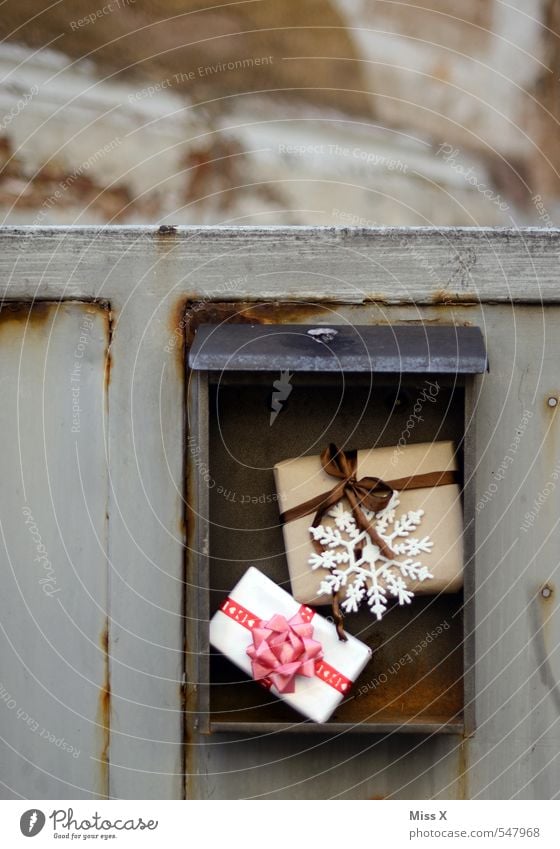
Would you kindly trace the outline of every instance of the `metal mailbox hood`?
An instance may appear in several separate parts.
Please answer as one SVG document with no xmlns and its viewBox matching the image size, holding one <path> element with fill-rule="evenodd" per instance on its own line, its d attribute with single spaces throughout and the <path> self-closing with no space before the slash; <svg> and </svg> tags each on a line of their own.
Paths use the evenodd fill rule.
<svg viewBox="0 0 560 849">
<path fill-rule="evenodd" d="M 463 326 L 347 325 L 333 327 L 295 324 L 257 325 L 223 323 L 218 325 L 208 324 L 199 326 L 187 360 L 192 370 L 215 371 L 273 371 L 284 370 L 308 372 L 362 372 L 482 373 L 488 370 L 487 353 L 480 328 Z"/>
</svg>

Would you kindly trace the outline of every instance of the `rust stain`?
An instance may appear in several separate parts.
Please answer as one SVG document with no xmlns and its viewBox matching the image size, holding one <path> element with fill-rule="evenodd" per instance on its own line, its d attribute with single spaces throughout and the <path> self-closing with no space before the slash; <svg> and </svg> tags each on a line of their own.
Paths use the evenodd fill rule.
<svg viewBox="0 0 560 849">
<path fill-rule="evenodd" d="M 185 329 L 185 340 L 187 349 L 192 344 L 196 330 L 202 323 L 218 324 L 225 321 L 248 324 L 271 324 L 300 323 L 311 320 L 320 320 L 329 317 L 330 313 L 326 308 L 331 302 L 303 303 L 295 301 L 239 302 L 231 301 L 198 301 L 187 296 L 178 301 L 172 313 L 173 332 L 178 327 Z M 396 322 L 386 317 L 367 322 L 374 325 L 401 324 L 441 324 L 447 321 L 462 326 L 470 326 L 473 322 L 466 320 L 457 321 L 452 310 L 450 315 L 444 310 L 438 316 L 422 319 L 400 319 Z M 450 300 L 450 293 L 440 293 L 434 302 L 441 306 L 460 307 L 472 307 L 478 303 L 465 296 L 457 295 L 457 300 Z M 377 303 L 368 298 L 367 305 L 375 306 Z"/>
<path fill-rule="evenodd" d="M 170 312 L 168 327 L 169 331 L 169 338 L 165 351 L 174 354 L 175 363 L 179 375 L 183 376 L 185 367 L 185 342 L 187 319 L 186 315 L 188 299 L 181 295 L 174 304 Z"/>
<path fill-rule="evenodd" d="M 103 651 L 106 657 L 108 657 L 109 649 L 109 635 L 108 620 L 106 625 L 101 635 L 100 640 L 100 644 Z"/>
<path fill-rule="evenodd" d="M 541 589 L 540 593 L 541 597 L 545 603 L 551 603 L 553 598 L 554 588 L 550 581 L 546 583 Z"/>
<path fill-rule="evenodd" d="M 549 580 L 541 587 L 537 597 L 541 613 L 541 634 L 545 653 L 548 659 L 550 656 L 549 646 L 551 636 L 550 632 L 553 614 L 556 606 L 556 602 L 553 585 Z"/>
<path fill-rule="evenodd" d="M 441 600 L 438 613 L 424 600 L 418 600 L 418 623 L 409 623 L 405 612 L 395 610 L 392 614 L 397 634 L 401 626 L 409 636 L 399 648 L 391 637 L 391 632 L 384 633 L 376 628 L 371 635 L 362 637 L 374 651 L 375 665 L 373 672 L 369 666 L 356 683 L 356 705 L 351 710 L 354 718 L 358 716 L 367 721 L 368 715 L 374 715 L 376 721 L 381 721 L 381 717 L 394 718 L 400 721 L 407 716 L 416 716 L 420 722 L 429 715 L 450 721 L 461 716 L 464 701 L 463 686 L 463 665 L 461 649 L 462 629 L 461 617 L 457 616 L 458 600 L 451 596 Z M 421 652 L 417 655 L 408 655 L 416 637 L 417 642 L 431 629 L 446 619 L 451 627 L 438 637 L 431 652 Z"/>
<path fill-rule="evenodd" d="M 109 795 L 109 761 L 110 727 L 111 695 L 109 675 L 109 623 L 108 618 L 100 637 L 100 645 L 104 655 L 104 682 L 99 694 L 96 722 L 101 734 L 101 742 L 99 758 L 100 762 L 100 795 L 107 799 Z"/>
<path fill-rule="evenodd" d="M 186 540 L 187 536 L 187 522 L 186 517 L 184 511 L 180 516 L 178 522 L 178 531 L 181 539 Z"/>
<path fill-rule="evenodd" d="M 546 412 L 542 419 L 542 425 L 544 429 L 541 445 L 542 460 L 544 464 L 545 488 L 548 493 L 545 501 L 542 505 L 543 513 L 543 518 L 547 523 L 548 527 L 553 527 L 557 517 L 557 497 L 549 497 L 551 491 L 556 489 L 558 470 L 558 424 L 556 420 L 557 412 L 560 406 L 558 392 L 555 388 L 544 393 L 541 402 L 544 406 Z"/>
<path fill-rule="evenodd" d="M 98 697 L 97 722 L 101 737 L 100 766 L 100 785 L 101 795 L 108 799 L 109 795 L 109 760 L 111 700 L 109 656 L 109 617 L 107 616 L 104 628 L 100 637 L 100 645 L 103 652 L 104 672 L 104 682 Z M 105 314 L 106 350 L 104 365 L 104 401 L 107 419 L 109 414 L 109 388 L 111 377 L 112 355 L 111 350 L 113 335 L 113 316 L 110 303 L 106 301 L 97 303 Z M 108 533 L 110 519 L 108 503 L 107 501 L 105 514 L 106 532 Z"/>
<path fill-rule="evenodd" d="M 432 305 L 443 306 L 469 307 L 480 306 L 480 301 L 471 293 L 460 293 L 441 289 L 434 291 L 428 300 L 403 300 L 392 297 L 388 297 L 386 293 L 374 293 L 364 297 L 362 301 L 344 301 L 338 302 L 331 300 L 324 300 L 325 305 L 336 303 L 340 306 L 377 306 L 397 309 L 409 307 L 428 308 Z M 393 323 L 389 318 L 375 323 Z M 407 322 L 408 318 L 398 319 L 397 323 L 401 321 Z M 436 322 L 440 319 L 430 319 Z M 492 303 L 492 301 L 485 301 L 485 303 Z"/>
<path fill-rule="evenodd" d="M 306 319 L 321 317 L 325 312 L 323 305 L 319 303 L 313 304 L 285 301 L 250 302 L 198 301 L 187 298 L 184 304 L 184 312 L 187 348 L 191 345 L 197 328 L 202 324 L 210 323 L 214 324 L 226 321 L 239 324 L 274 324 L 299 323 Z"/>
<path fill-rule="evenodd" d="M 106 394 L 110 384 L 112 364 L 112 344 L 114 327 L 113 326 L 113 315 L 110 306 L 107 304 L 105 308 L 107 312 L 107 349 L 104 367 L 104 383 Z"/>
<path fill-rule="evenodd" d="M 0 306 L 0 330 L 7 326 L 21 325 L 25 328 L 42 328 L 52 317 L 56 317 L 57 312 L 67 306 L 86 306 L 90 308 L 95 308 L 110 314 L 110 303 L 104 300 L 80 300 L 70 299 L 64 300 L 4 301 Z"/>
<path fill-rule="evenodd" d="M 35 301 L 31 302 L 4 302 L 0 309 L 0 328 L 6 324 L 10 323 L 15 324 L 20 324 L 31 327 L 39 327 L 48 322 L 53 312 L 57 310 L 60 306 L 60 302 L 46 301 Z"/>
<path fill-rule="evenodd" d="M 463 294 L 455 292 L 450 292 L 446 290 L 435 290 L 430 299 L 433 304 L 442 305 L 449 305 L 466 306 L 479 305 L 480 302 L 470 293 Z"/>
<path fill-rule="evenodd" d="M 415 325 L 419 326 L 434 325 L 441 325 L 452 324 L 455 326 L 472 327 L 474 322 L 466 320 L 457 321 L 452 311 L 450 318 L 447 314 L 447 311 L 443 308 L 438 317 L 432 318 L 409 319 L 403 318 L 396 321 L 392 321 L 389 319 L 385 321 L 376 321 L 375 324 L 396 325 Z"/>
<path fill-rule="evenodd" d="M 112 361 L 112 355 L 109 344 L 106 355 L 105 359 L 104 370 L 104 382 L 106 390 L 107 390 L 110 384 L 111 377 Z"/>
</svg>

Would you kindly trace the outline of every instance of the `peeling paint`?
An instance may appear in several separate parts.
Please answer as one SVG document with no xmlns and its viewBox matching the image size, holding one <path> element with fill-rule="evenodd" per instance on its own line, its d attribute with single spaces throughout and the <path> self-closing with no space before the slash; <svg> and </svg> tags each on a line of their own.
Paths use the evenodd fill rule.
<svg viewBox="0 0 560 849">
<path fill-rule="evenodd" d="M 472 293 L 464 294 L 439 289 L 432 292 L 430 299 L 431 303 L 438 305 L 463 305 L 467 306 L 478 305 L 481 303 Z"/>
</svg>

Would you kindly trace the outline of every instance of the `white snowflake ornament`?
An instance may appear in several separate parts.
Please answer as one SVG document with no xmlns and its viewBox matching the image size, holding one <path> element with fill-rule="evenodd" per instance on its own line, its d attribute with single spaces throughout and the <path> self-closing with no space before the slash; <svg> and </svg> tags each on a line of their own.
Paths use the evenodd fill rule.
<svg viewBox="0 0 560 849">
<path fill-rule="evenodd" d="M 340 607 L 347 613 L 356 612 L 365 599 L 373 615 L 380 621 L 392 596 L 401 605 L 410 604 L 414 594 L 407 586 L 406 580 L 423 581 L 433 578 L 427 567 L 415 558 L 432 550 L 433 542 L 428 536 L 421 538 L 410 536 L 422 522 L 423 510 L 411 510 L 397 518 L 397 509 L 400 503 L 399 493 L 395 491 L 386 507 L 376 513 L 361 508 L 368 520 L 375 519 L 375 530 L 395 555 L 391 560 L 382 554 L 379 547 L 372 541 L 368 533 L 360 529 L 352 513 L 340 501 L 327 513 L 334 521 L 334 525 L 320 525 L 309 529 L 312 536 L 323 548 L 322 553 L 314 552 L 309 559 L 312 569 L 325 569 L 330 572 L 321 582 L 318 594 L 334 594 L 344 587 L 346 596 Z"/>
</svg>

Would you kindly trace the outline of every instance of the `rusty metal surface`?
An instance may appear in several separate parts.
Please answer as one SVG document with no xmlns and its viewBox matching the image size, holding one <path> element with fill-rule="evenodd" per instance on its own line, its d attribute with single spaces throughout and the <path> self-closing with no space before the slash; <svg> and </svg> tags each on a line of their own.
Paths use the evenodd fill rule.
<svg viewBox="0 0 560 849">
<path fill-rule="evenodd" d="M 16 300 L 107 297 L 114 315 L 108 427 L 113 491 L 109 502 L 112 624 L 110 639 L 111 712 L 110 795 L 134 798 L 181 797 L 185 779 L 189 798 L 488 798 L 553 798 L 560 783 L 557 684 L 560 680 L 558 593 L 559 486 L 552 489 L 537 512 L 533 503 L 551 480 L 560 454 L 558 407 L 549 406 L 550 397 L 559 397 L 558 231 L 420 230 L 354 230 L 178 228 L 174 235 L 157 236 L 157 229 L 13 228 L 0 233 L 3 295 Z M 474 736 L 386 734 L 372 742 L 358 735 L 293 735 L 266 733 L 252 744 L 240 733 L 182 736 L 182 590 L 184 415 L 182 358 L 176 338 L 189 337 L 196 322 L 218 322 L 239 308 L 247 321 L 389 322 L 467 324 L 483 326 L 493 371 L 482 376 L 470 409 L 477 434 L 475 504 L 486 495 L 516 434 L 525 408 L 534 413 L 522 435 L 513 463 L 476 516 L 477 571 L 476 728 Z M 2 752 L 2 764 L 23 790 L 37 798 L 75 798 L 76 790 L 61 783 L 49 767 L 31 788 L 27 780 L 29 764 Z M 100 791 L 98 766 L 106 737 L 102 722 L 95 742 L 91 796 Z M 101 665 L 91 715 L 95 717 L 105 677 Z M 106 630 L 104 618 L 91 631 L 101 661 L 100 635 Z M 321 317 L 320 303 L 336 303 L 335 314 Z M 34 704 L 47 705 L 44 689 L 33 690 Z M 14 392 L 4 396 L 6 410 L 15 410 Z M 465 269 L 464 254 L 476 257 L 474 269 Z M 181 325 L 190 304 L 203 305 Z M 4 585 L 13 610 L 18 594 Z M 36 468 L 41 466 L 40 446 L 33 443 Z M 187 528 L 189 546 L 195 545 L 192 523 Z M 56 721 L 58 702 L 48 707 Z M 45 514 L 46 526 L 53 528 L 53 517 Z M 303 312 L 294 318 L 294 301 Z"/>
<path fill-rule="evenodd" d="M 100 228 L 76 227 L 4 227 L 0 233 L 0 274 L 6 282 L 1 294 L 9 298 L 109 298 L 114 309 L 124 304 L 142 280 L 142 295 L 169 300 L 171 310 L 175 296 L 199 300 L 225 300 L 327 302 L 391 305 L 405 304 L 452 305 L 486 303 L 558 303 L 560 296 L 556 278 L 560 231 L 555 228 L 490 229 L 486 228 L 188 227 L 176 226 L 173 235 L 161 234 L 157 226 Z M 472 269 L 465 257 L 477 258 Z"/>
</svg>

